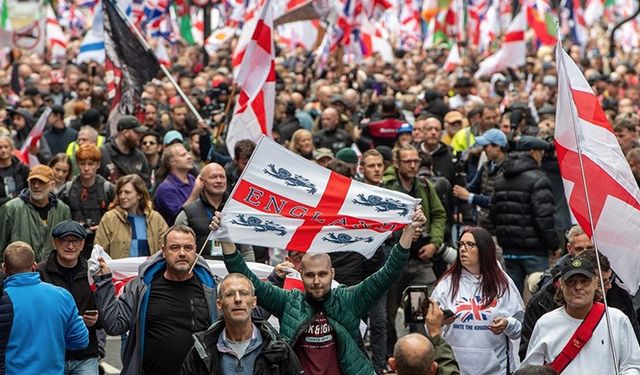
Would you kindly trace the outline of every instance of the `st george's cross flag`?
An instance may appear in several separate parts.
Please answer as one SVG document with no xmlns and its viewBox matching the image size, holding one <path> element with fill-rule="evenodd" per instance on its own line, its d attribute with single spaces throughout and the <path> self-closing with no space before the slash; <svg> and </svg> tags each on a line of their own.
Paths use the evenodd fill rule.
<svg viewBox="0 0 640 375">
<path fill-rule="evenodd" d="M 240 140 L 249 139 L 257 142 L 263 134 L 271 137 L 273 123 L 275 100 L 275 51 L 273 37 L 273 22 L 271 4 L 271 0 L 265 0 L 251 37 L 242 55 L 236 79 L 239 92 L 235 105 L 233 114 L 225 141 L 230 154 L 234 152 L 235 143 Z M 242 42 L 242 36 L 238 43 Z"/>
<path fill-rule="evenodd" d="M 556 48 L 556 57 L 558 73 L 558 94 L 556 114 L 555 145 L 566 197 L 572 212 L 581 227 L 590 238 L 597 240 L 598 250 L 608 257 L 612 267 L 630 293 L 634 295 L 640 284 L 640 204 L 640 191 L 610 124 L 590 86 L 574 62 L 566 53 L 558 41 Z"/>
<path fill-rule="evenodd" d="M 286 149 L 267 137 L 262 137 L 257 147 L 222 211 L 220 228 L 212 232 L 211 237 L 217 240 L 306 252 L 356 251 L 369 258 L 391 233 L 402 228 L 409 223 L 419 200 L 405 194 L 355 181 L 324 168 Z"/>
</svg>

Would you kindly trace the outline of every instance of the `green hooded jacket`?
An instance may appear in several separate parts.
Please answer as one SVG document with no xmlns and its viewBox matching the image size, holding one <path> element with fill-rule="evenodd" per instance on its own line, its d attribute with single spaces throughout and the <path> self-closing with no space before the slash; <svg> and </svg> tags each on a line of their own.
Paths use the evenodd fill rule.
<svg viewBox="0 0 640 375">
<path fill-rule="evenodd" d="M 360 345 L 361 340 L 359 326 L 361 317 L 368 313 L 390 286 L 397 282 L 409 257 L 409 250 L 395 245 L 383 267 L 360 283 L 351 287 L 341 286 L 331 291 L 325 298 L 322 304 L 322 309 L 336 335 L 339 364 L 344 375 L 373 375 L 375 371 L 372 364 Z M 294 347 L 297 340 L 313 321 L 318 311 L 305 298 L 305 294 L 299 290 L 285 290 L 260 280 L 247 266 L 240 253 L 236 251 L 233 255 L 224 255 L 224 262 L 229 273 L 241 273 L 251 280 L 255 288 L 258 304 L 280 320 L 280 332 L 286 342 Z"/>
<path fill-rule="evenodd" d="M 416 178 L 414 181 L 414 189 L 417 193 L 414 198 L 421 199 L 421 205 L 424 213 L 427 220 L 426 224 L 431 236 L 431 241 L 434 245 L 439 246 L 443 243 L 446 223 L 446 213 L 434 187 L 430 182 L 426 181 L 427 189 Z M 383 174 L 382 183 L 385 188 L 396 191 L 405 192 L 401 186 L 394 167 L 390 166 Z"/>
<path fill-rule="evenodd" d="M 53 248 L 51 240 L 51 230 L 57 224 L 65 220 L 71 219 L 71 215 L 69 207 L 57 198 L 54 194 L 50 194 L 49 198 L 50 206 L 46 222 L 41 219 L 38 213 L 30 201 L 28 187 L 21 192 L 21 195 L 11 200 L 0 207 L 0 223 L 4 223 L 0 229 L 0 259 L 2 258 L 3 252 L 6 247 L 13 242 L 18 241 L 23 241 L 31 245 L 35 253 L 36 263 L 46 259 Z"/>
</svg>

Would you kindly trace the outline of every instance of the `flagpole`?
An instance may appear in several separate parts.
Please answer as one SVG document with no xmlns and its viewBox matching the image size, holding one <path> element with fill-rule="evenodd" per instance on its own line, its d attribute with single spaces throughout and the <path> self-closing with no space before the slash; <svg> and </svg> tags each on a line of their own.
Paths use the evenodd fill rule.
<svg viewBox="0 0 640 375">
<path fill-rule="evenodd" d="M 572 122 L 577 150 L 582 183 L 584 187 L 585 200 L 594 247 L 596 254 L 596 260 L 598 271 L 599 280 L 605 306 L 605 313 L 607 325 L 609 341 L 614 364 L 615 374 L 619 375 L 619 370 L 616 364 L 618 364 L 611 327 L 611 322 L 608 303 L 606 296 L 606 291 L 602 274 L 602 269 L 600 259 L 600 254 L 593 218 L 586 178 L 585 170 L 582 158 L 582 148 L 578 136 L 578 127 L 576 123 L 577 114 L 574 108 L 575 101 L 571 92 L 568 90 L 568 95 L 572 97 L 569 106 L 572 116 Z M 567 77 L 567 71 L 563 57 L 560 61 L 562 65 L 566 81 Z M 562 49 L 560 36 L 556 48 Z M 564 52 L 557 52 L 558 55 Z"/>
<path fill-rule="evenodd" d="M 105 1 L 109 1 L 116 11 L 119 17 L 123 20 L 136 36 L 138 40 L 142 45 L 144 49 L 154 57 L 158 63 L 159 67 L 168 79 L 191 112 L 192 112 L 198 121 L 204 121 L 204 120 L 175 80 L 165 66 L 159 62 L 157 57 L 135 25 L 133 25 L 127 16 L 113 0 L 102 0 Z"/>
</svg>

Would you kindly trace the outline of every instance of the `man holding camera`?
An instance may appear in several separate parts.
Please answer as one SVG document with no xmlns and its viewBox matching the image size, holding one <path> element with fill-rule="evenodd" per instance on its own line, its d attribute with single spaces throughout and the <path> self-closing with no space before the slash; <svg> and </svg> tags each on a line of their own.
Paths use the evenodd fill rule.
<svg viewBox="0 0 640 375">
<path fill-rule="evenodd" d="M 432 288 L 436 280 L 432 259 L 443 242 L 446 217 L 446 213 L 440 200 L 433 186 L 428 181 L 425 187 L 417 178 L 420 163 L 419 153 L 415 147 L 407 145 L 394 150 L 393 155 L 394 165 L 386 170 L 382 180 L 383 186 L 389 189 L 402 192 L 416 198 L 421 199 L 421 208 L 426 217 L 426 224 L 415 231 L 411 245 L 409 260 L 398 283 L 390 288 L 387 301 L 387 320 L 388 352 L 397 339 L 395 328 L 395 317 L 401 301 L 401 295 L 406 286 L 417 285 L 426 285 Z"/>
<path fill-rule="evenodd" d="M 65 374 L 77 374 L 98 373 L 98 341 L 96 335 L 96 328 L 98 328 L 98 313 L 93 292 L 90 287 L 87 276 L 87 262 L 78 260 L 84 245 L 86 234 L 85 228 L 76 221 L 66 220 L 56 225 L 52 230 L 52 241 L 54 249 L 46 260 L 38 264 L 38 271 L 43 281 L 68 290 L 75 300 L 76 306 L 88 330 L 89 336 L 89 345 L 83 350 L 67 350 L 65 357 Z"/>
</svg>

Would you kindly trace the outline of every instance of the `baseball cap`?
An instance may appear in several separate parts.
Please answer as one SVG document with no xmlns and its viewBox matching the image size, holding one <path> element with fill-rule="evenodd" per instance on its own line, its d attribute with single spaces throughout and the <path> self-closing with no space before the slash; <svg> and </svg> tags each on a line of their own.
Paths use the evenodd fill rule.
<svg viewBox="0 0 640 375">
<path fill-rule="evenodd" d="M 86 231 L 78 222 L 71 220 L 65 220 L 55 225 L 52 230 L 51 235 L 54 238 L 60 238 L 68 235 L 72 235 L 79 238 L 84 239 L 86 238 Z"/>
<path fill-rule="evenodd" d="M 49 167 L 45 165 L 39 165 L 32 168 L 29 174 L 27 181 L 31 181 L 33 179 L 37 179 L 45 183 L 47 183 L 54 180 L 54 174 L 53 170 Z"/>
<path fill-rule="evenodd" d="M 184 139 L 181 133 L 175 130 L 172 130 L 167 132 L 164 136 L 163 141 L 163 145 L 167 146 L 168 145 L 175 143 L 181 143 L 185 140 Z"/>
<path fill-rule="evenodd" d="M 129 115 L 125 115 L 118 121 L 117 126 L 117 130 L 133 130 L 138 133 L 145 133 L 149 130 L 146 126 L 142 126 L 138 119 L 136 117 Z"/>
<path fill-rule="evenodd" d="M 344 106 L 345 102 L 344 99 L 342 95 L 337 94 L 330 97 L 330 103 L 342 103 Z"/>
<path fill-rule="evenodd" d="M 550 147 L 549 143 L 539 138 L 531 136 L 522 136 L 516 144 L 516 151 L 542 150 L 546 150 Z"/>
<path fill-rule="evenodd" d="M 397 135 L 399 135 L 405 133 L 410 133 L 413 131 L 413 127 L 411 124 L 407 123 L 404 123 L 400 125 L 400 126 L 397 130 Z"/>
<path fill-rule="evenodd" d="M 473 87 L 473 82 L 469 77 L 463 76 L 457 79 L 454 86 L 455 88 L 464 87 Z"/>
<path fill-rule="evenodd" d="M 557 86 L 557 78 L 551 75 L 545 75 L 542 80 L 542 84 L 546 86 Z"/>
<path fill-rule="evenodd" d="M 354 164 L 358 162 L 358 158 L 354 150 L 346 147 L 341 149 L 336 153 L 335 158 L 342 161 L 346 163 L 350 163 Z"/>
<path fill-rule="evenodd" d="M 506 147 L 508 141 L 506 136 L 501 130 L 493 128 L 494 129 L 490 129 L 481 136 L 475 138 L 476 144 L 483 146 L 487 145 L 492 144 L 498 145 L 502 147 Z"/>
<path fill-rule="evenodd" d="M 81 124 L 84 125 L 88 125 L 94 127 L 94 128 L 99 126 L 101 122 L 101 115 L 99 111 L 94 108 L 90 108 L 84 112 L 81 117 Z"/>
<path fill-rule="evenodd" d="M 448 123 L 452 123 L 464 120 L 464 116 L 458 111 L 451 111 L 446 114 L 443 120 Z"/>
<path fill-rule="evenodd" d="M 334 154 L 333 153 L 330 149 L 326 148 L 322 147 L 324 148 L 319 148 L 313 151 L 313 157 L 316 161 L 326 157 L 333 158 L 334 158 Z"/>
<path fill-rule="evenodd" d="M 392 161 L 392 150 L 389 146 L 383 145 L 379 145 L 374 148 L 383 156 L 383 160 L 388 162 Z"/>
<path fill-rule="evenodd" d="M 593 278 L 595 276 L 593 264 L 586 258 L 580 256 L 576 256 L 564 267 L 560 278 L 564 281 L 568 280 L 570 277 L 578 274 L 583 275 L 589 278 Z"/>
</svg>

